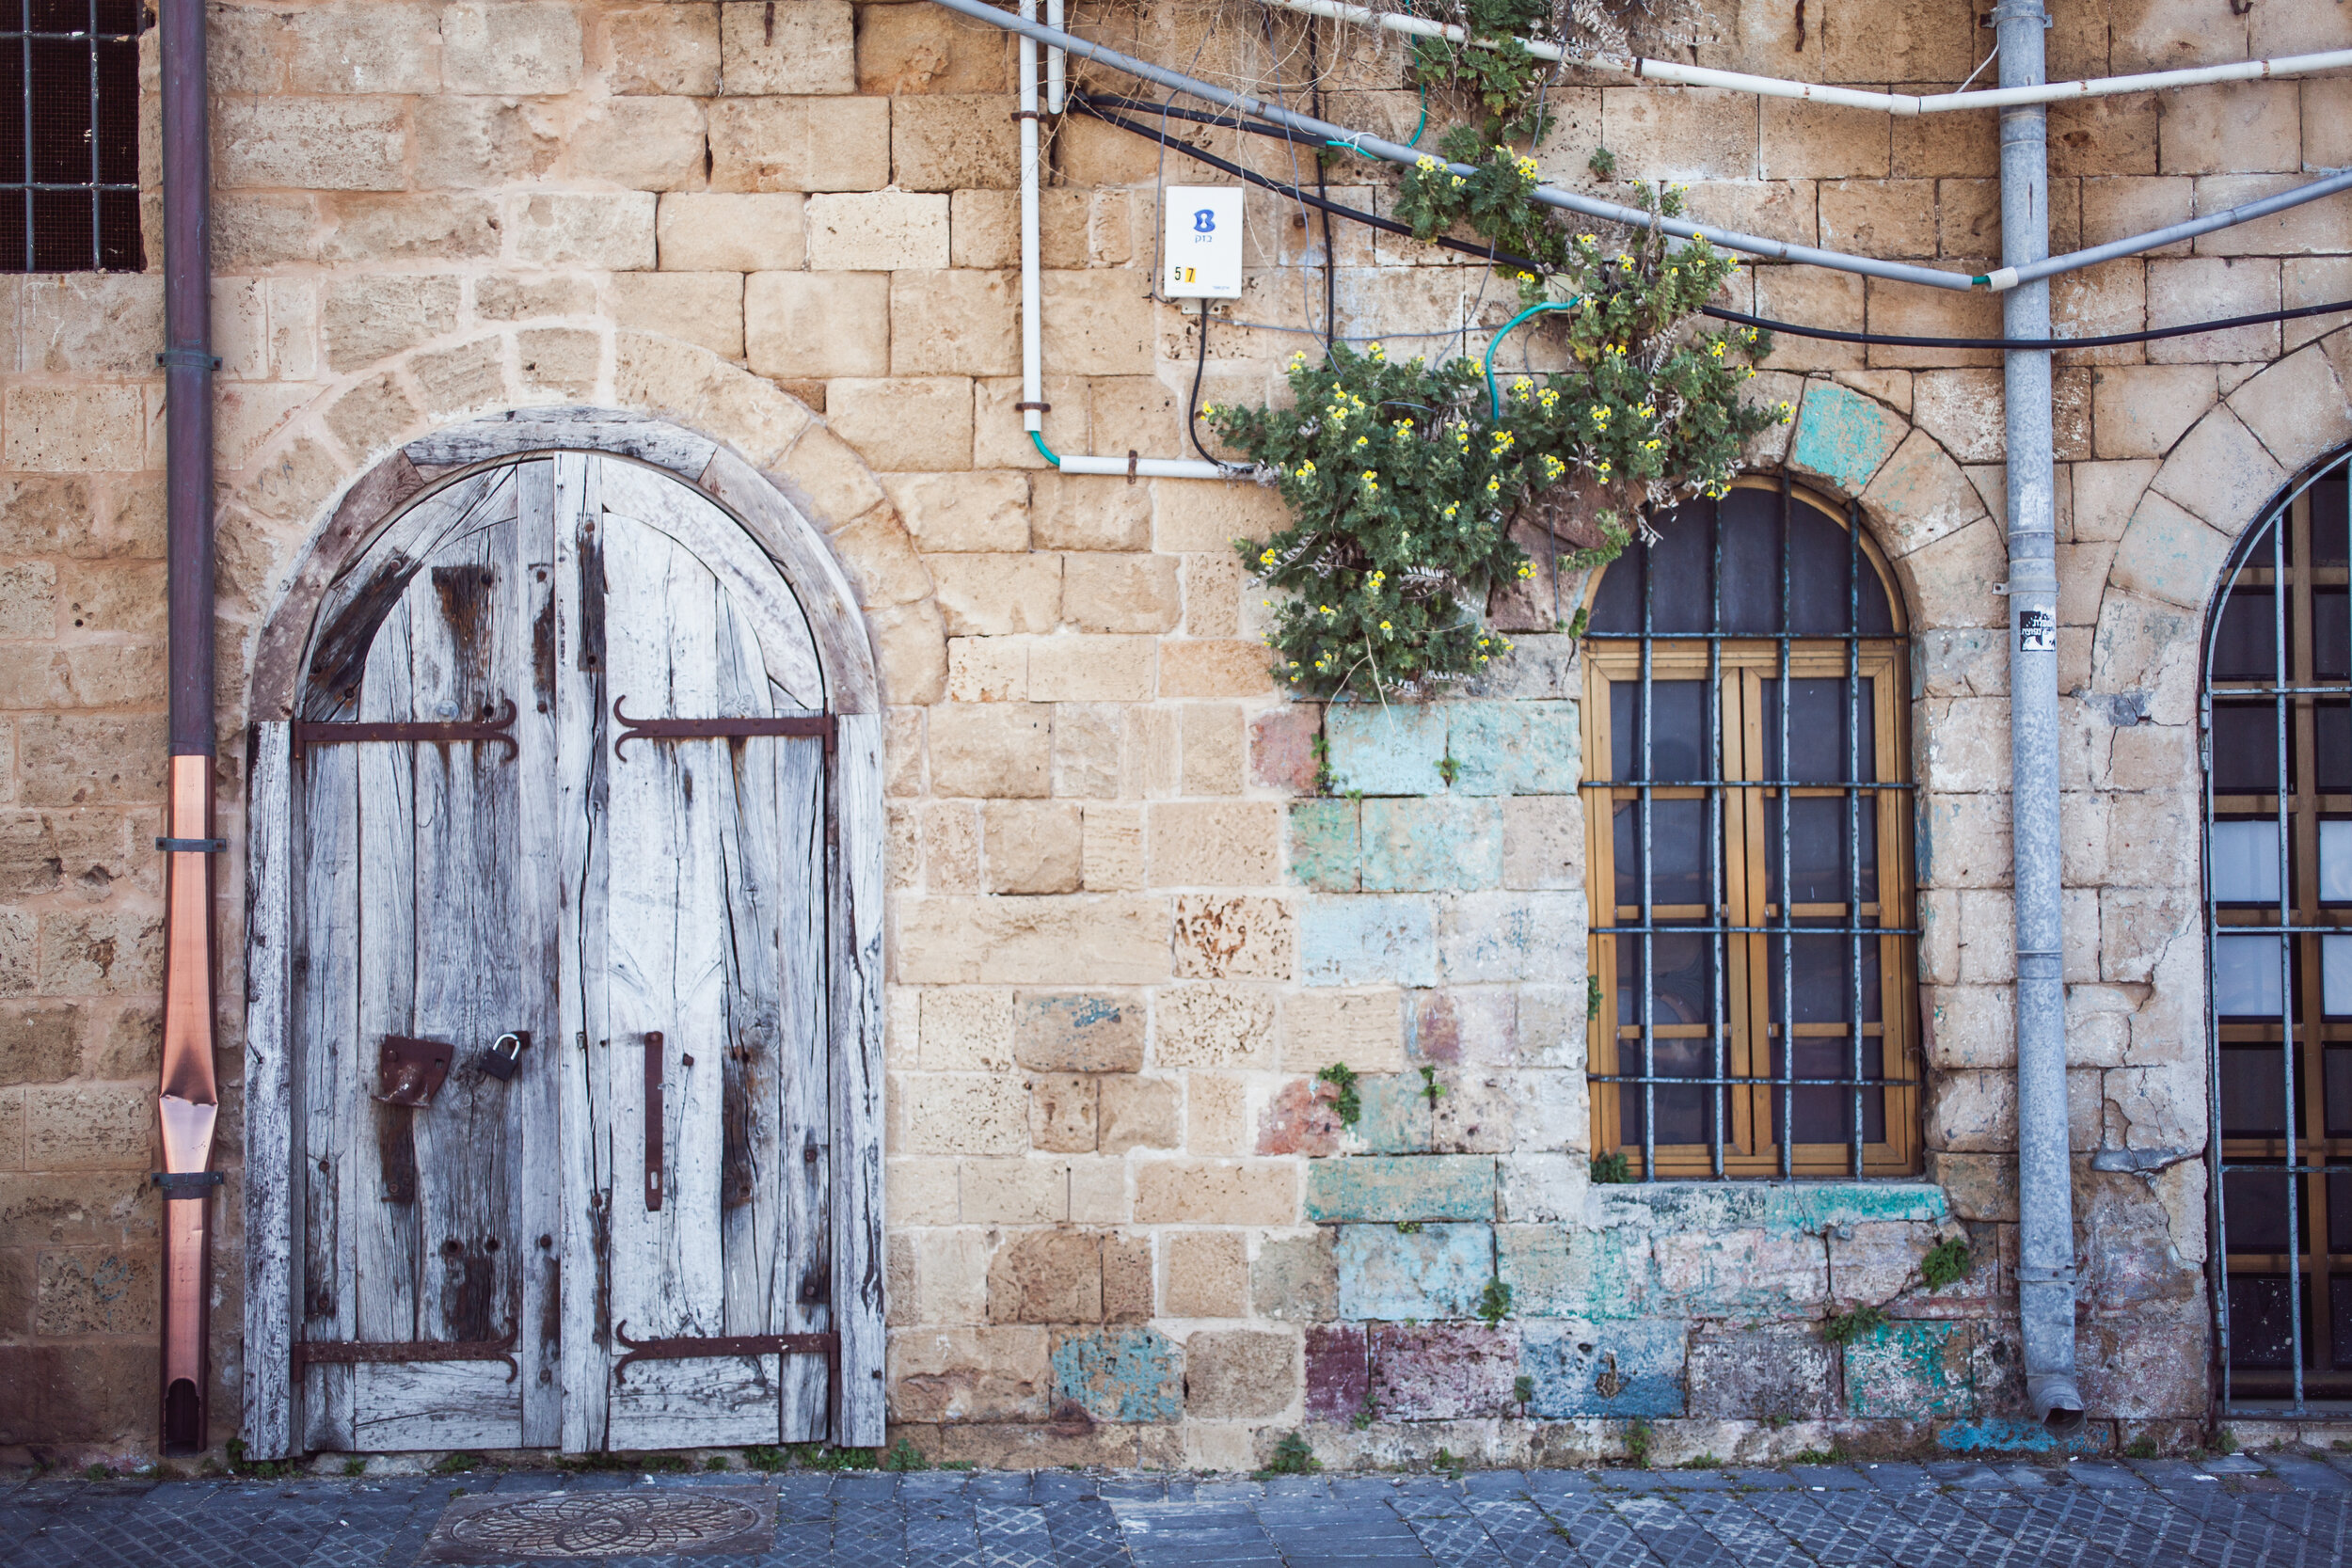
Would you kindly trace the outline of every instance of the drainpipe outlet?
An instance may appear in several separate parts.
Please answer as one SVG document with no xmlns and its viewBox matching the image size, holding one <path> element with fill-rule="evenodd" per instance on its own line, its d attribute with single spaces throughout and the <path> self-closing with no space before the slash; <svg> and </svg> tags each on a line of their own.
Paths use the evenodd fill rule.
<svg viewBox="0 0 2352 1568">
<path fill-rule="evenodd" d="M 2029 1403 L 2035 1417 L 2051 1435 L 2061 1438 L 2072 1437 L 2081 1431 L 2085 1422 L 2084 1402 L 2073 1377 L 2061 1374 L 2028 1375 L 2027 1387 Z"/>
</svg>

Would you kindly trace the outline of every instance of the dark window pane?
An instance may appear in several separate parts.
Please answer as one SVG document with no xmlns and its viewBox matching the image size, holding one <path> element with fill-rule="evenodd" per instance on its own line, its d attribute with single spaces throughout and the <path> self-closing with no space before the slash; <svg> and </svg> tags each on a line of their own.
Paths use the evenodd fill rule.
<svg viewBox="0 0 2352 1568">
<path fill-rule="evenodd" d="M 2276 705 L 2266 700 L 2242 703 L 2215 702 L 2213 712 L 2213 775 L 2216 791 L 2226 794 L 2274 794 L 2278 788 L 2279 731 Z"/>
<path fill-rule="evenodd" d="M 2228 1278 L 2230 1364 L 2235 1370 L 2287 1370 L 2293 1365 L 2293 1342 L 2289 1302 L 2290 1279 L 2287 1275 L 2233 1274 Z"/>
<path fill-rule="evenodd" d="M 1637 1083 L 1618 1084 L 1622 1142 L 1630 1148 L 1641 1148 L 1647 1104 L 1654 1104 L 1657 1115 L 1657 1142 L 1661 1145 L 1711 1144 L 1715 1090 L 1710 1086 L 1674 1087 L 1656 1085 L 1646 1086 Z M 1651 1077 L 1675 1078 L 1712 1076 L 1713 1046 L 1706 1040 L 1673 1039 L 1653 1041 L 1651 1052 Z M 1629 1077 L 1642 1074 L 1642 1053 L 1638 1039 L 1619 1044 L 1620 1071 Z"/>
<path fill-rule="evenodd" d="M 1842 1022 L 1851 1019 L 1852 989 L 1856 976 L 1850 973 L 1850 953 L 1860 982 L 1863 1022 L 1880 1022 L 1881 997 L 1877 938 L 1864 938 L 1852 943 L 1844 936 L 1820 937 L 1793 936 L 1786 939 L 1792 975 L 1784 1000 L 1782 954 L 1783 937 L 1766 936 L 1770 1016 L 1778 1024 L 1792 1005 L 1799 1023 Z"/>
<path fill-rule="evenodd" d="M 2352 1047 L 2329 1046 L 2325 1053 L 2325 1084 L 2324 1087 L 2326 1135 L 2331 1137 L 2352 1137 Z M 2346 1223 L 2352 1225 L 2352 1211 L 2344 1211 L 2331 1200 L 2331 1211 L 2344 1212 Z M 2352 1251 L 2352 1242 L 2348 1242 L 2338 1250 Z"/>
<path fill-rule="evenodd" d="M 2335 1370 L 2352 1370 L 2352 1275 L 2337 1275 L 2330 1277 L 2330 1290 L 2332 1341 L 2332 1363 Z"/>
<path fill-rule="evenodd" d="M 1866 796 L 1854 800 L 1851 814 L 1845 798 L 1808 796 L 1795 798 L 1786 848 L 1797 905 L 1849 903 L 1849 847 L 1860 849 L 1855 890 L 1863 903 L 1877 900 L 1875 800 Z M 1776 794 L 1765 801 L 1766 839 L 1763 846 L 1768 900 L 1776 908 L 1782 905 L 1782 799 Z"/>
<path fill-rule="evenodd" d="M 2346 514 L 2347 485 L 2342 468 L 2317 482 L 2309 490 L 2312 550 L 2314 564 L 2342 566 L 2347 563 Z"/>
<path fill-rule="evenodd" d="M 1661 933 L 1649 937 L 1655 985 L 1651 992 L 1650 1027 L 1707 1024 L 1715 1007 L 1711 939 L 1703 934 L 1678 935 Z M 1617 938 L 1618 1022 L 1621 1029 L 1637 1029 L 1643 1022 L 1643 938 L 1638 935 Z M 1620 1042 L 1620 1053 L 1638 1050 L 1638 1041 Z"/>
<path fill-rule="evenodd" d="M 2281 1253 L 2289 1250 L 2288 1198 L 2290 1179 L 2286 1175 L 2256 1170 L 2225 1171 L 2223 1180 L 2224 1212 L 2228 1250 L 2232 1253 Z M 2297 1213 L 2296 1230 L 2307 1230 L 2307 1214 Z"/>
<path fill-rule="evenodd" d="M 1851 1144 L 1856 1091 L 1853 1087 L 1813 1085 L 1769 1091 L 1773 1142 L 1781 1142 L 1788 1112 L 1793 1111 L 1796 1144 Z M 1796 1042 L 1795 1079 L 1851 1078 L 1854 1075 L 1851 1038 L 1802 1037 Z M 1885 1090 L 1866 1085 L 1860 1089 L 1864 1142 L 1882 1142 L 1884 1137 Z M 1866 1075 L 1876 1072 L 1875 1046 L 1865 1040 L 1863 1070 Z M 1775 1078 L 1782 1073 L 1783 1056 L 1777 1041 L 1772 1055 L 1772 1070 Z"/>
<path fill-rule="evenodd" d="M 2326 1178 L 2328 1202 L 2328 1243 L 2330 1252 L 2352 1253 L 2352 1175 L 2334 1174 Z"/>
<path fill-rule="evenodd" d="M 1643 773 L 1643 735 L 1639 681 L 1623 681 L 1611 685 L 1612 778 L 1617 782 L 1668 783 L 1708 779 L 1712 761 L 1708 723 L 1708 683 L 1701 681 L 1654 681 L 1651 687 L 1648 772 Z"/>
<path fill-rule="evenodd" d="M 2224 1045 L 2219 1050 L 2219 1072 L 2222 1132 L 2229 1137 L 2277 1137 L 2285 1135 L 2283 1075 L 2280 1048 L 2275 1045 Z"/>
<path fill-rule="evenodd" d="M 2314 676 L 2322 681 L 2340 680 L 2352 673 L 2352 625 L 2347 624 L 2345 593 L 2341 590 L 2314 589 L 2312 594 L 2312 623 Z"/>
<path fill-rule="evenodd" d="M 135 35 L 142 21 L 137 0 L 0 1 L 0 22 L 11 26 L 29 21 L 33 32 L 72 35 L 0 40 L 0 79 L 8 88 L 7 106 L 0 109 L 0 182 L 70 188 L 0 191 L 0 271 L 135 270 L 144 264 L 136 189 L 102 194 L 92 187 L 103 183 L 135 186 L 138 177 L 137 49 Z"/>
<path fill-rule="evenodd" d="M 1706 823 L 1707 802 L 1695 800 L 1652 800 L 1651 804 L 1651 901 L 1657 905 L 1710 906 Z M 1641 810 L 1640 801 L 1618 801 L 1613 811 L 1617 904 L 1622 907 L 1642 908 Z"/>
<path fill-rule="evenodd" d="M 2238 587 L 2225 603 L 2214 631 L 2212 674 L 2216 680 L 2269 680 L 2280 670 L 2276 656 L 2280 638 L 2276 597 L 2268 587 Z"/>
<path fill-rule="evenodd" d="M 1816 783 L 1838 783 L 1847 780 L 1850 755 L 1858 782 L 1877 779 L 1872 679 L 1856 678 L 1850 707 L 1846 682 L 1840 678 L 1792 678 L 1793 703 L 1788 722 L 1790 771 L 1783 770 L 1780 749 L 1779 680 L 1769 678 L 1761 682 L 1765 776 Z"/>
<path fill-rule="evenodd" d="M 2314 704 L 2315 739 L 2315 785 L 2324 792 L 2352 792 L 2352 704 L 2323 701 Z M 2217 767 L 2217 788 L 2220 769 Z"/>
</svg>

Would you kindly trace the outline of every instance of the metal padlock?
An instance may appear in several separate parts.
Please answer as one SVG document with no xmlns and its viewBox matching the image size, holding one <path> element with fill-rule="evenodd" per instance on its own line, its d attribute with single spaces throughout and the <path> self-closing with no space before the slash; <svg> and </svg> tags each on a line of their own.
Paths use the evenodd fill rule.
<svg viewBox="0 0 2352 1568">
<path fill-rule="evenodd" d="M 501 1035 L 479 1060 L 478 1065 L 486 1075 L 503 1082 L 512 1080 L 519 1065 L 519 1057 L 531 1041 L 528 1031 L 511 1031 Z"/>
</svg>

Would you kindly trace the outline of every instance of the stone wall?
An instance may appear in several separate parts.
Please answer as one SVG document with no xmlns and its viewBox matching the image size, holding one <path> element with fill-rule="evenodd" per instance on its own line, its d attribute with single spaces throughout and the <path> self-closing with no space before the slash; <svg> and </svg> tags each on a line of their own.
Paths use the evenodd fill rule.
<svg viewBox="0 0 2352 1568">
<path fill-rule="evenodd" d="M 1659 1452 L 1755 1456 L 1864 1440 L 2000 1441 L 2014 1412 L 2012 1130 L 1998 372 L 1992 354 L 1785 341 L 1758 388 L 1801 415 L 1756 455 L 1864 508 L 1917 627 L 1914 723 L 1930 1093 L 1928 1181 L 1872 1188 L 1587 1190 L 1575 648 L 1537 635 L 1479 689 L 1436 708 L 1324 715 L 1273 692 L 1232 542 L 1277 526 L 1271 497 L 1250 486 L 1058 477 L 1021 434 L 1010 42 L 925 5 L 830 0 L 279 0 L 214 6 L 224 830 L 237 840 L 250 639 L 339 491 L 400 440 L 480 412 L 564 401 L 655 411 L 732 443 L 821 520 L 858 588 L 882 655 L 891 712 L 890 1398 L 905 1433 L 941 1457 L 1247 1465 L 1302 1426 L 1331 1461 L 1594 1454 L 1654 1419 Z M 151 1442 L 157 1201 L 148 1184 L 160 934 L 161 528 L 160 241 L 145 275 L 0 279 L 10 348 L 0 369 L 0 1442 L 141 1451 Z M 2339 317 L 2061 356 L 2058 380 L 2070 990 L 2088 1394 L 2126 1433 L 2205 1414 L 2203 963 L 2199 938 L 2195 648 L 2220 558 L 2285 475 L 2351 437 Z M 1683 179 L 1700 217 L 1784 237 L 1980 271 L 1998 247 L 1992 119 L 1912 120 L 1594 78 L 1559 87 L 1546 171 L 1571 181 L 1604 142 L 1627 177 Z M 1043 214 L 1047 439 L 1062 451 L 1179 453 L 1198 318 L 1149 300 L 1159 149 L 1077 118 L 1053 127 Z M 2052 111 L 2054 244 L 2095 244 L 2349 164 L 2344 79 L 2110 99 Z M 2352 294 L 2352 230 L 2338 200 L 2059 280 L 2060 331 L 2118 331 Z M 1986 36 L 1957 0 L 1723 1 L 1706 64 L 1910 89 L 1956 86 Z M 2052 74 L 2100 74 L 2352 43 L 2334 8 L 2056 0 Z M 1342 224 L 1336 241 L 1341 325 L 1418 352 L 1508 316 L 1505 288 L 1441 253 Z M 1210 328 L 1204 398 L 1263 398 L 1304 337 L 1229 324 L 1321 325 L 1321 228 L 1252 193 L 1248 290 Z M 1080 27 L 1206 73 L 1302 82 L 1298 24 L 1232 6 L 1075 7 Z M 1733 303 L 1833 328 L 1994 333 L 1993 300 L 1766 266 L 1743 272 Z M 1329 114 L 1402 136 L 1418 107 L 1377 41 L 1326 33 Z M 224 1164 L 236 1164 L 241 856 L 222 865 Z M 234 1200 L 222 1204 L 215 1315 L 221 1431 L 235 1407 L 240 1233 Z M 1926 1246 L 1964 1229 L 1983 1266 L 1931 1300 L 1907 1282 Z M 1343 1060 L 1364 1075 L 1365 1118 L 1343 1131 L 1312 1101 L 1311 1074 Z M 1307 163 L 1280 144 L 1199 129 L 1198 143 L 1286 179 Z M 1887 1328 L 1833 1349 L 1817 1322 L 1855 1302 L 1886 1305 Z M 1384 211 L 1387 176 L 1343 162 L 1340 198 Z M 1313 796 L 1318 731 L 1359 800 Z M 1514 1285 L 1515 1316 L 1489 1327 L 1469 1310 L 1489 1279 Z M 1223 182 L 1171 153 L 1169 181 Z"/>
</svg>

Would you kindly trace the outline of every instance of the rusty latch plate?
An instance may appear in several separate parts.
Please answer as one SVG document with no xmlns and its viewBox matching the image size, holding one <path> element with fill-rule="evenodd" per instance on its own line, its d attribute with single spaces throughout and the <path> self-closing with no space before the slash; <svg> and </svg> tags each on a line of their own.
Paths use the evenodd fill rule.
<svg viewBox="0 0 2352 1568">
<path fill-rule="evenodd" d="M 448 1074 L 455 1048 L 444 1042 L 390 1035 L 384 1037 L 378 1067 L 378 1083 L 373 1097 L 388 1103 L 419 1107 L 428 1106 Z"/>
<path fill-rule="evenodd" d="M 614 1325 L 613 1337 L 627 1353 L 613 1364 L 613 1380 L 623 1382 L 627 1367 L 639 1360 L 694 1359 L 744 1355 L 821 1355 L 827 1360 L 829 1376 L 837 1375 L 839 1349 L 838 1334 L 828 1332 L 632 1339 L 627 1333 L 625 1321 Z"/>
</svg>

